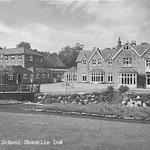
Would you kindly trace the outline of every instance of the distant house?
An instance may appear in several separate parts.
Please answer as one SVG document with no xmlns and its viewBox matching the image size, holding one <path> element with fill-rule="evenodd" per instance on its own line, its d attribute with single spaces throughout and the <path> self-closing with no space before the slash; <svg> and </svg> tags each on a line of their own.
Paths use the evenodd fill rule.
<svg viewBox="0 0 150 150">
<path fill-rule="evenodd" d="M 118 87 L 121 85 L 126 85 L 132 88 L 134 88 L 138 86 L 138 82 L 140 79 L 140 75 L 144 75 L 145 77 L 145 83 L 147 88 L 149 88 L 150 86 L 150 44 L 146 43 L 142 43 L 137 45 L 135 41 L 130 42 L 132 43 L 127 42 L 123 45 L 121 45 L 121 40 L 119 39 L 117 46 L 113 48 L 109 48 L 103 49 L 95 48 L 92 50 L 85 50 L 81 51 L 77 58 L 76 63 L 77 61 L 77 68 L 78 82 L 86 82 L 93 83 L 106 84 L 104 83 L 115 85 L 113 86 Z"/>
<path fill-rule="evenodd" d="M 0 70 L 0 84 L 10 85 L 21 84 L 31 84 L 33 76 L 33 72 L 26 69 L 21 66 L 7 66 L 5 67 L 1 67 Z"/>
<path fill-rule="evenodd" d="M 14 48 L 4 49 L 0 49 L 0 65 L 3 66 L 10 66 L 12 65 L 17 66 L 21 66 L 27 69 L 33 66 L 36 67 L 43 67 L 44 65 L 44 60 L 42 55 L 35 51 L 28 49 L 26 49 L 22 47 L 23 48 Z"/>
<path fill-rule="evenodd" d="M 30 80 L 34 83 L 49 83 L 53 82 L 53 78 L 56 78 L 58 82 L 60 77 L 65 71 L 65 66 L 58 57 L 51 55 L 44 55 L 44 53 L 39 53 L 38 51 L 24 48 L 22 47 L 23 48 L 18 48 L 0 49 L 0 66 L 6 67 L 9 66 L 20 66 L 24 68 L 25 70 L 29 70 L 33 74 L 33 78 Z"/>
</svg>

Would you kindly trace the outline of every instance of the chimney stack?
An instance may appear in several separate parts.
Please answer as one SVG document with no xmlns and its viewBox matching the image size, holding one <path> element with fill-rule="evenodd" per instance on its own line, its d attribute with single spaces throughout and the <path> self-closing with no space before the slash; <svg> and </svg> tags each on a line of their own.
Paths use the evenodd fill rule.
<svg viewBox="0 0 150 150">
<path fill-rule="evenodd" d="M 132 40 L 131 45 L 135 46 L 136 45 L 136 41 L 133 41 Z"/>
<path fill-rule="evenodd" d="M 118 45 L 116 46 L 121 47 L 122 46 L 121 43 L 121 38 L 119 36 Z"/>
</svg>

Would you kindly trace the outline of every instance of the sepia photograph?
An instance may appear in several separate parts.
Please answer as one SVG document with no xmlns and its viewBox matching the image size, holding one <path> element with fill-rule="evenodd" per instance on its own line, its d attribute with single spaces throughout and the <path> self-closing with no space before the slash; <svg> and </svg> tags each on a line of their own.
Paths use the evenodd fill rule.
<svg viewBox="0 0 150 150">
<path fill-rule="evenodd" d="M 150 150 L 150 0 L 0 0 L 0 150 Z"/>
</svg>

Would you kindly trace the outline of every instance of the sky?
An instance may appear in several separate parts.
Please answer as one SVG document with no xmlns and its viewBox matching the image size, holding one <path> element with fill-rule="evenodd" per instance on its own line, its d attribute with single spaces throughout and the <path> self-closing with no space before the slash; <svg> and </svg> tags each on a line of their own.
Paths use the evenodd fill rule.
<svg viewBox="0 0 150 150">
<path fill-rule="evenodd" d="M 81 43 L 85 45 L 84 49 L 91 49 L 94 47 L 104 48 L 107 47 L 115 47 L 120 36 L 123 43 L 128 41 L 130 42 L 133 40 L 137 41 L 137 43 L 146 42 L 150 43 L 150 0 L 64 0 L 0 0 L 0 46 L 2 47 L 6 46 L 7 48 L 16 47 L 17 44 L 22 41 L 30 42 L 32 49 L 37 49 L 41 51 L 58 52 L 62 49 L 61 48 L 68 45 L 73 46 L 77 43 Z"/>
</svg>

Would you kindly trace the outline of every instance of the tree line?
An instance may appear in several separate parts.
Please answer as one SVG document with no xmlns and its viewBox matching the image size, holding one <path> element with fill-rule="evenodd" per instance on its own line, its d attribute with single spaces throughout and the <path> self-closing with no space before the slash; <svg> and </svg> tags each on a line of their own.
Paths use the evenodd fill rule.
<svg viewBox="0 0 150 150">
<path fill-rule="evenodd" d="M 50 55 L 57 56 L 64 64 L 67 68 L 76 67 L 76 60 L 79 53 L 79 52 L 83 50 L 84 44 L 78 43 L 77 42 L 74 46 L 70 46 L 68 45 L 64 47 L 57 53 L 52 53 L 45 51 L 46 52 L 41 52 L 36 49 L 32 49 L 30 43 L 22 41 L 22 42 L 19 43 L 16 47 L 18 48 L 23 47 L 27 49 L 31 49 L 31 50 L 40 52 L 41 53 L 46 55 Z"/>
</svg>

